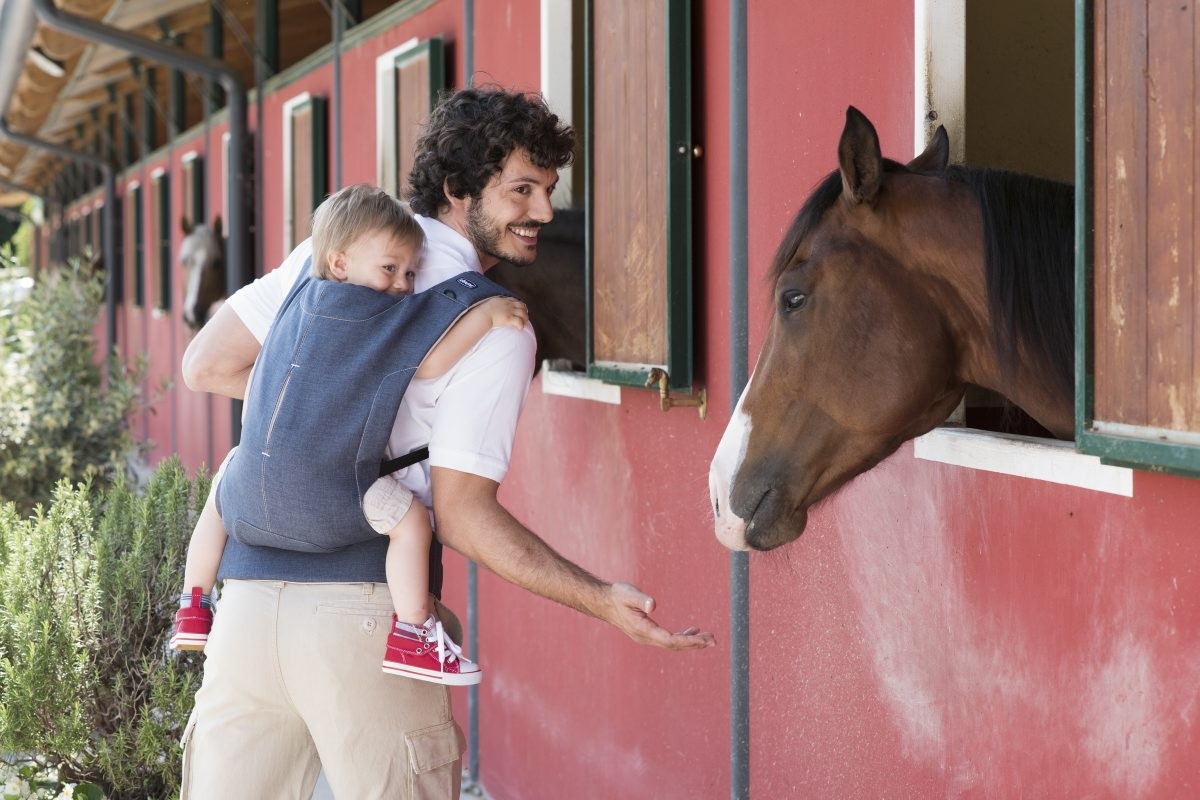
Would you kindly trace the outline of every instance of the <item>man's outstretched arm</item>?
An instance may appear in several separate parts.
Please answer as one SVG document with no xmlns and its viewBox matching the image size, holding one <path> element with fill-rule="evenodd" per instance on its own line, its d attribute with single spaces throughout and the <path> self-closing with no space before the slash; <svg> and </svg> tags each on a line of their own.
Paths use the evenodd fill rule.
<svg viewBox="0 0 1200 800">
<path fill-rule="evenodd" d="M 194 337 L 185 351 L 182 361 L 182 372 L 185 383 L 193 391 L 208 392 L 238 399 L 244 398 L 251 369 L 262 345 L 227 302 L 225 303 Z"/>
<path fill-rule="evenodd" d="M 614 625 L 638 643 L 678 650 L 707 648 L 715 643 L 713 634 L 693 628 L 672 634 L 649 617 L 654 608 L 654 600 L 630 584 L 605 582 L 560 555 L 501 506 L 496 496 L 499 484 L 487 478 L 447 468 L 434 467 L 431 474 L 438 538 L 445 544 L 489 569 L 505 580 L 532 592 Z"/>
</svg>

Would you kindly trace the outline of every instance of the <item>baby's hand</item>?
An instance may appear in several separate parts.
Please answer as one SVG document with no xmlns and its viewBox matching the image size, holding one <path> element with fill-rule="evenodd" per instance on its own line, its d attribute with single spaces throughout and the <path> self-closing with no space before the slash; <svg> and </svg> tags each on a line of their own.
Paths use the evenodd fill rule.
<svg viewBox="0 0 1200 800">
<path fill-rule="evenodd" d="M 508 297 L 493 297 L 481 303 L 481 310 L 490 317 L 492 327 L 510 326 L 519 330 L 524 328 L 528 320 L 528 309 L 524 303 L 514 298 Z"/>
</svg>

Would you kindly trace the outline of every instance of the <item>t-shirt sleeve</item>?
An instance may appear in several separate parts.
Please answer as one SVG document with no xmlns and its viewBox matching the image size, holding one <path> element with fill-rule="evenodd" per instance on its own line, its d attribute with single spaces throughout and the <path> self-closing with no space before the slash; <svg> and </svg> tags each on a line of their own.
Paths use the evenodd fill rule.
<svg viewBox="0 0 1200 800">
<path fill-rule="evenodd" d="M 450 381 L 437 399 L 429 446 L 429 466 L 449 468 L 501 482 L 507 473 L 519 413 L 528 391 L 534 368 L 536 340 L 531 327 L 527 324 L 521 331 L 510 327 L 493 328 L 452 370 Z"/>
<path fill-rule="evenodd" d="M 226 301 L 260 343 L 264 341 L 277 312 L 294 284 L 304 273 L 306 264 L 312 252 L 311 238 L 298 245 L 279 267 L 238 290 Z"/>
</svg>

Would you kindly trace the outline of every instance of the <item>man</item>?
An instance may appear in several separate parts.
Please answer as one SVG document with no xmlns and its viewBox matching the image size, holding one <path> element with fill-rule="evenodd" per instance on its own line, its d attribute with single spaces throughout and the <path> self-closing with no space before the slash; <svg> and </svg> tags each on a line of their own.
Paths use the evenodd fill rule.
<svg viewBox="0 0 1200 800">
<path fill-rule="evenodd" d="M 377 658 L 391 618 L 386 587 L 381 581 L 382 555 L 371 542 L 336 553 L 300 553 L 242 546 L 231 539 L 222 562 L 223 596 L 208 645 L 204 679 L 185 738 L 184 797 L 308 797 L 321 766 L 338 797 L 457 797 L 462 741 L 443 686 L 382 675 Z M 405 395 L 388 446 L 394 456 L 429 444 L 429 470 L 413 465 L 401 477 L 407 487 L 435 512 L 438 539 L 518 586 L 614 625 L 639 643 L 674 649 L 711 647 L 713 636 L 693 628 L 673 635 L 649 618 L 654 600 L 629 584 L 604 582 L 559 555 L 500 506 L 496 494 L 506 471 L 519 410 L 533 372 L 534 338 L 530 327 L 493 330 L 455 368 L 434 381 L 414 380 Z M 535 260 L 539 227 L 550 221 L 558 168 L 569 163 L 574 137 L 537 97 L 495 90 L 464 89 L 441 101 L 419 141 L 410 181 L 410 200 L 426 235 L 426 251 L 416 279 L 418 291 L 467 270 L 484 272 L 502 259 L 526 264 Z M 278 269 L 233 296 L 191 342 L 184 356 L 184 377 L 190 388 L 241 398 L 263 337 L 312 248 L 306 241 Z"/>
</svg>

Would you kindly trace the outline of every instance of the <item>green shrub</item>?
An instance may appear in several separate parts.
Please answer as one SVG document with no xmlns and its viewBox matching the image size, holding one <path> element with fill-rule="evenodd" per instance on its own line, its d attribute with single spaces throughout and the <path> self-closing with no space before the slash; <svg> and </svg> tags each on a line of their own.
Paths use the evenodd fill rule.
<svg viewBox="0 0 1200 800">
<path fill-rule="evenodd" d="M 139 402 L 140 367 L 130 370 L 110 358 L 107 380 L 98 362 L 94 331 L 103 298 L 102 276 L 75 265 L 37 282 L 26 297 L 0 309 L 0 501 L 9 500 L 24 514 L 40 503 L 48 504 L 54 485 L 64 476 L 73 485 L 88 479 L 101 488 L 123 470 L 130 456 L 136 449 L 128 427 L 129 418 Z"/>
<path fill-rule="evenodd" d="M 110 799 L 173 797 L 179 786 L 181 762 L 179 742 L 200 678 L 200 657 L 173 653 L 167 646 L 179 594 L 188 538 L 210 486 L 205 476 L 190 482 L 176 458 L 156 469 L 142 495 L 136 495 L 119 475 L 111 487 L 100 492 L 85 484 L 73 489 L 65 480 L 57 485 L 50 508 L 22 518 L 12 503 L 0 508 L 0 752 L 22 754 L 37 767 L 53 769 L 63 782 L 98 784 Z"/>
</svg>

